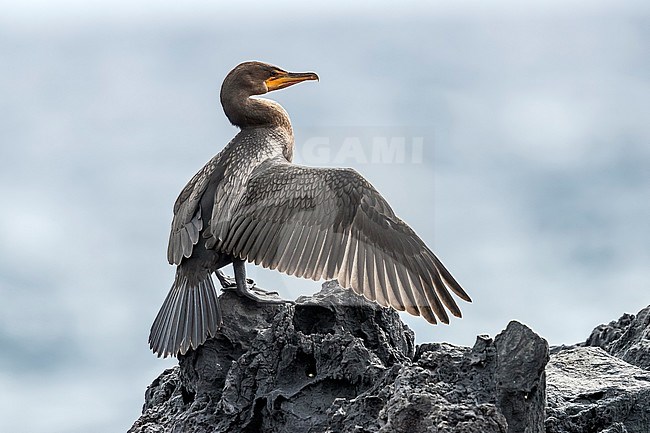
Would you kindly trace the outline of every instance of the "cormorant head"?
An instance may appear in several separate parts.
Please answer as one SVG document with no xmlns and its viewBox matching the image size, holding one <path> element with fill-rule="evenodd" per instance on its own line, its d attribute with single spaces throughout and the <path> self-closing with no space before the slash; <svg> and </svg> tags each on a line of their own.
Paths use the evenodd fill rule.
<svg viewBox="0 0 650 433">
<path fill-rule="evenodd" d="M 266 125 L 277 125 L 282 124 L 290 128 L 290 124 L 287 114 L 281 106 L 273 101 L 260 99 L 248 99 L 252 96 L 265 94 L 270 91 L 281 89 L 308 80 L 319 80 L 318 76 L 314 72 L 298 73 L 291 73 L 269 64 L 255 61 L 243 62 L 233 69 L 226 77 L 222 85 L 220 98 L 225 113 L 232 124 L 240 127 Z"/>
<path fill-rule="evenodd" d="M 282 89 L 301 82 L 309 80 L 318 80 L 319 78 L 314 72 L 300 73 L 296 73 L 288 72 L 275 66 L 266 63 L 254 61 L 248 61 L 240 64 L 231 71 L 224 80 L 221 91 L 222 98 L 230 94 L 235 94 L 242 96 L 262 95 L 270 91 Z"/>
</svg>

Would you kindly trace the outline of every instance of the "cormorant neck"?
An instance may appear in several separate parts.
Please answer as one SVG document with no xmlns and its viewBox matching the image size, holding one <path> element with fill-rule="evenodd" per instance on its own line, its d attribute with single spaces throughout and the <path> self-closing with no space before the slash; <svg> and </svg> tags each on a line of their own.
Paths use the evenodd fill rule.
<svg viewBox="0 0 650 433">
<path fill-rule="evenodd" d="M 286 129 L 292 133 L 291 123 L 288 114 L 281 105 L 274 101 L 262 98 L 242 97 L 222 100 L 222 105 L 225 113 L 232 124 L 242 129 L 250 127 L 280 127 Z"/>
</svg>

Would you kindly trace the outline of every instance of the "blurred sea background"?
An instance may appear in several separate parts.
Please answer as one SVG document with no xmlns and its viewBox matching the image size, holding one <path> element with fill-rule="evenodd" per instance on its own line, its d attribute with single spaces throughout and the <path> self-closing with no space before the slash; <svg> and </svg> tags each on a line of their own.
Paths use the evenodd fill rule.
<svg viewBox="0 0 650 433">
<path fill-rule="evenodd" d="M 174 269 L 166 263 L 166 248 L 173 202 L 189 178 L 236 134 L 219 107 L 219 88 L 226 73 L 240 62 L 253 59 L 269 62 L 291 71 L 316 71 L 322 79 L 268 95 L 282 104 L 292 116 L 296 138 L 296 163 L 353 167 L 366 176 L 446 264 L 473 298 L 473 304 L 460 304 L 465 317 L 447 326 L 430 326 L 422 319 L 403 315 L 419 342 L 439 341 L 472 346 L 477 334 L 496 335 L 511 319 L 521 320 L 554 345 L 583 341 L 594 326 L 650 304 L 650 7 L 644 1 L 449 2 L 347 2 L 336 0 L 315 5 L 286 0 L 272 2 L 138 1 L 27 0 L 2 3 L 0 18 L 0 360 L 0 418 L 3 432 L 125 432 L 139 415 L 146 386 L 175 360 L 158 360 L 147 347 L 148 329 L 172 282 Z M 249 274 L 261 285 L 291 299 L 318 291 L 321 284 L 249 266 Z"/>
</svg>

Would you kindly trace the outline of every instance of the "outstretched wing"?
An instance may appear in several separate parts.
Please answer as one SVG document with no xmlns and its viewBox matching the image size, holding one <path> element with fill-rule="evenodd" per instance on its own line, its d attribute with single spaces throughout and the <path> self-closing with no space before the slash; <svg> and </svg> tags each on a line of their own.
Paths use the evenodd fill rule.
<svg viewBox="0 0 650 433">
<path fill-rule="evenodd" d="M 194 245 L 198 242 L 200 234 L 210 217 L 212 209 L 216 187 L 223 178 L 224 174 L 224 167 L 218 163 L 219 154 L 210 161 L 192 178 L 181 192 L 174 205 L 174 213 L 168 246 L 168 260 L 170 264 L 179 265 L 183 259 L 191 256 Z"/>
<path fill-rule="evenodd" d="M 468 302 L 469 297 L 439 260 L 410 227 L 397 217 L 385 200 L 366 179 L 352 169 L 311 168 L 276 161 L 267 162 L 254 171 L 241 198 L 228 221 L 212 221 L 211 231 L 222 251 L 257 264 L 289 274 L 316 280 L 337 278 L 340 284 L 380 304 L 421 316 L 431 323 L 450 321 L 445 308 L 460 318 L 461 313 L 449 290 Z"/>
</svg>

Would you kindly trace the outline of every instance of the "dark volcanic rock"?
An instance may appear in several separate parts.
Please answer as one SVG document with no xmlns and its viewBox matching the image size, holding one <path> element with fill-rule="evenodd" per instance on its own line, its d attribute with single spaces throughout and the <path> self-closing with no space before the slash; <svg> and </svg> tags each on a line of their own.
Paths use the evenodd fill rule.
<svg viewBox="0 0 650 433">
<path fill-rule="evenodd" d="M 323 290 L 314 296 L 300 298 L 295 305 L 272 306 L 255 304 L 228 292 L 221 296 L 225 320 L 220 334 L 195 351 L 179 358 L 179 366 L 164 372 L 147 388 L 142 415 L 129 432 L 270 432 L 389 433 L 450 432 L 542 432 L 544 413 L 544 366 L 548 359 L 548 348 L 545 341 L 521 324 L 513 322 L 494 340 L 480 336 L 473 348 L 458 347 L 447 344 L 423 344 L 415 350 L 413 334 L 394 311 L 382 308 L 330 282 L 323 285 Z"/>
<path fill-rule="evenodd" d="M 650 322 L 650 306 L 635 315 L 625 314 L 618 320 L 595 328 L 585 343 L 568 347 L 557 347 L 552 350 L 551 359 L 547 368 L 548 394 L 546 429 L 547 433 L 581 433 L 585 432 L 616 433 L 650 432 L 650 371 Z"/>
<path fill-rule="evenodd" d="M 497 350 L 497 369 L 496 373 L 498 402 L 508 420 L 509 432 L 520 432 L 524 433 L 543 432 L 545 414 L 544 410 L 546 398 L 545 389 L 545 367 L 549 359 L 549 349 L 546 341 L 518 322 L 511 322 L 505 330 L 494 339 Z"/>
<path fill-rule="evenodd" d="M 636 315 L 624 314 L 621 318 L 606 325 L 600 325 L 594 329 L 585 344 L 588 346 L 595 346 L 603 349 L 612 355 L 632 364 L 650 371 L 650 305 Z"/>
<path fill-rule="evenodd" d="M 547 392 L 548 398 L 546 428 L 547 433 L 582 433 L 586 432 L 611 433 L 618 432 L 641 433 L 650 431 L 650 373 L 610 355 L 600 348 L 592 347 L 574 347 L 559 350 L 553 354 L 546 370 L 548 385 Z"/>
<path fill-rule="evenodd" d="M 473 348 L 459 347 L 443 343 L 430 343 L 419 346 L 414 363 L 407 364 L 385 376 L 379 384 L 352 400 L 337 400 L 330 410 L 332 421 L 329 432 L 341 433 L 350 431 L 392 433 L 443 432 L 489 433 L 494 432 L 542 432 L 544 415 L 544 367 L 548 359 L 548 347 L 546 342 L 520 323 L 512 321 L 506 329 L 493 340 L 485 336 L 479 336 Z M 359 430 L 352 430 L 353 426 L 360 426 Z"/>
</svg>

